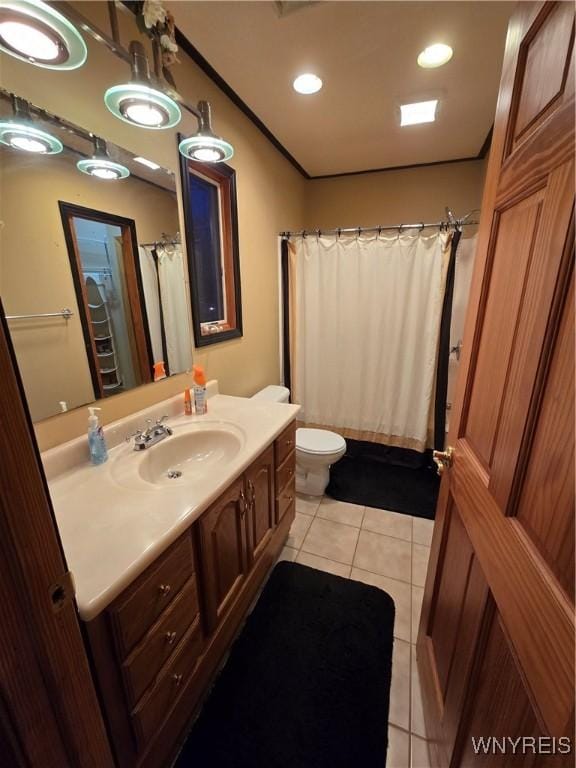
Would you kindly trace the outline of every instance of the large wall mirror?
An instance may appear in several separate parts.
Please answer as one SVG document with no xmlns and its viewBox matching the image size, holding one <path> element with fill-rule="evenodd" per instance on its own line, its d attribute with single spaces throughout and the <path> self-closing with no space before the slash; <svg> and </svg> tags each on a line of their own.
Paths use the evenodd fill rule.
<svg viewBox="0 0 576 768">
<path fill-rule="evenodd" d="M 154 158 L 137 158 L 129 152 L 94 137 L 63 119 L 26 105 L 34 119 L 34 125 L 54 136 L 63 148 L 58 154 L 24 151 L 0 143 L 0 221 L 1 231 L 0 292 L 33 420 L 36 421 L 192 368 L 192 342 L 187 271 L 181 241 L 174 175 L 153 162 Z M 0 92 L 0 118 L 12 117 L 14 105 L 8 94 Z M 94 169 L 92 157 L 104 159 L 109 161 Z"/>
</svg>

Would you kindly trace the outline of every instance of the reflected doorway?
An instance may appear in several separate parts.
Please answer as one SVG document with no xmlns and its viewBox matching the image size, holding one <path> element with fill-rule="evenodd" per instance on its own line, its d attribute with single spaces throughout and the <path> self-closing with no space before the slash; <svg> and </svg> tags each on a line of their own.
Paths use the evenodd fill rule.
<svg viewBox="0 0 576 768">
<path fill-rule="evenodd" d="M 143 300 L 142 280 L 137 259 L 137 240 L 134 220 L 77 206 L 59 201 L 61 213 L 96 399 L 103 398 L 152 381 L 152 364 L 151 345 Z"/>
</svg>

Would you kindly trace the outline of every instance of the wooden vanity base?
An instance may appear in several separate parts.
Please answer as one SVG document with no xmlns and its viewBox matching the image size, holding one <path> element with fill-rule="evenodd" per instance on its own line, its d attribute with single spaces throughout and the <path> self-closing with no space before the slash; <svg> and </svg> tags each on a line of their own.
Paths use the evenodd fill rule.
<svg viewBox="0 0 576 768">
<path fill-rule="evenodd" d="M 85 624 L 94 673 L 119 768 L 164 768 L 172 763 L 227 650 L 240 630 L 247 612 L 259 593 L 284 544 L 295 515 L 295 423 L 290 425 L 188 530 L 95 619 Z"/>
</svg>

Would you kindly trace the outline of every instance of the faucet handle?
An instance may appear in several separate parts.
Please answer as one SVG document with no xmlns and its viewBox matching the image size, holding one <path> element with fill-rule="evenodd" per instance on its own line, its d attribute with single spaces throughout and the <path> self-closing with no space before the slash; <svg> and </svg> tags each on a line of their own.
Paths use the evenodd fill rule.
<svg viewBox="0 0 576 768">
<path fill-rule="evenodd" d="M 163 425 L 163 422 L 170 417 L 167 416 L 169 415 L 164 415 L 157 419 L 156 424 L 157 425 Z"/>
<path fill-rule="evenodd" d="M 132 438 L 136 438 L 141 436 L 143 431 L 139 429 L 134 432 L 135 433 L 130 434 L 125 437 L 125 442 L 129 442 Z"/>
</svg>

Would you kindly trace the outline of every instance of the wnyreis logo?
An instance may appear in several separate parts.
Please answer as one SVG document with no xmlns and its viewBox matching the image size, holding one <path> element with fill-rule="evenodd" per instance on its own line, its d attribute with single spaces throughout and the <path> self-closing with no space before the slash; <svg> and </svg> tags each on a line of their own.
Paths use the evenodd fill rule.
<svg viewBox="0 0 576 768">
<path fill-rule="evenodd" d="M 509 737 L 480 736 L 471 738 L 474 754 L 500 755 L 498 754 L 521 755 L 535 754 L 542 755 L 570 754 L 573 750 L 570 737 L 556 737 L 542 736 L 538 737 L 524 736 L 515 738 Z"/>
</svg>

